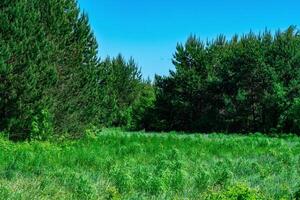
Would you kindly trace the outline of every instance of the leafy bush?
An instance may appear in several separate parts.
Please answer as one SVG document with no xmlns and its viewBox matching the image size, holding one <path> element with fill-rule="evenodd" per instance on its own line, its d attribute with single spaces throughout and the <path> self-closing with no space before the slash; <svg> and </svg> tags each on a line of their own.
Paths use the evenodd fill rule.
<svg viewBox="0 0 300 200">
<path fill-rule="evenodd" d="M 215 192 L 213 191 L 206 195 L 205 199 L 208 200 L 266 200 L 266 198 L 261 195 L 258 191 L 250 188 L 247 185 L 243 184 L 237 184 L 237 185 L 229 187 L 228 187 L 224 190 L 219 192 Z"/>
<path fill-rule="evenodd" d="M 52 136 L 53 136 L 54 131 L 53 126 L 53 119 L 50 112 L 46 109 L 43 109 L 40 114 L 33 117 L 32 125 L 31 136 L 30 138 L 36 140 L 44 140 L 48 139 Z"/>
</svg>

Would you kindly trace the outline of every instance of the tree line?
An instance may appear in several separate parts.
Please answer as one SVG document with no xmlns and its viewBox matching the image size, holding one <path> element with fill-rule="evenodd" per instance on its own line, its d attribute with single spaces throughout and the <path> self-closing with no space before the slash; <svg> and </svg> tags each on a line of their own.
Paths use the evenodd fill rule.
<svg viewBox="0 0 300 200">
<path fill-rule="evenodd" d="M 133 127 L 137 118 L 131 119 L 132 115 L 141 115 L 136 107 L 145 95 L 144 88 L 149 88 L 148 83 L 142 79 L 141 72 L 132 58 L 128 62 L 120 55 L 115 58 L 108 58 L 102 61 L 98 56 L 98 44 L 89 24 L 87 15 L 81 12 L 75 0 L 62 1 L 58 0 L 33 0 L 29 1 L 19 0 L 2 0 L 0 6 L 0 131 L 6 132 L 11 139 L 20 140 L 32 138 L 44 139 L 53 134 L 63 134 L 68 133 L 75 137 L 80 136 L 85 128 L 91 125 L 100 126 L 120 126 Z"/>
<path fill-rule="evenodd" d="M 235 35 L 228 41 L 222 34 L 215 39 L 205 43 L 194 36 L 190 37 L 184 45 L 178 44 L 173 60 L 176 70 L 171 72 L 167 77 L 156 77 L 155 84 L 156 100 L 154 109 L 157 117 L 152 125 L 154 130 L 181 130 L 195 132 L 199 131 L 204 132 L 236 132 L 243 133 L 252 132 L 275 133 L 300 133 L 300 36 L 297 28 L 292 26 L 283 32 L 278 31 L 274 34 L 267 30 L 258 34 L 251 32 L 241 36 Z"/>
<path fill-rule="evenodd" d="M 0 130 L 14 140 L 35 139 L 46 139 L 50 136 L 65 135 L 80 137 L 86 128 L 91 126 L 124 127 L 131 130 L 165 131 L 176 130 L 191 132 L 212 132 L 216 131 L 231 132 L 287 132 L 300 133 L 300 98 L 299 93 L 300 39 L 298 30 L 292 26 L 285 31 L 272 34 L 269 30 L 259 34 L 250 33 L 241 37 L 235 36 L 228 40 L 222 35 L 213 40 L 205 43 L 194 36 L 190 37 L 185 44 L 178 44 L 173 61 L 176 69 L 167 76 L 156 76 L 154 82 L 143 79 L 139 68 L 133 59 L 125 60 L 122 55 L 112 58 L 99 59 L 98 54 L 98 44 L 89 24 L 88 16 L 81 12 L 75 0 L 62 1 L 58 0 L 33 0 L 29 1 L 17 0 L 1 0 L 0 6 Z"/>
</svg>

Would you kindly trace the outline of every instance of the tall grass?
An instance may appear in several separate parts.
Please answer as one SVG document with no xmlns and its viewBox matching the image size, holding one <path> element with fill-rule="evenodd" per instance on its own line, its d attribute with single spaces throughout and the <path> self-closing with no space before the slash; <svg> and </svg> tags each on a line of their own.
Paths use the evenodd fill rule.
<svg viewBox="0 0 300 200">
<path fill-rule="evenodd" d="M 126 133 L 119 130 L 109 129 L 100 132 L 90 132 L 86 138 L 77 141 L 14 143 L 0 138 L 0 199 L 292 199 L 296 199 L 300 189 L 300 138 L 291 136 L 284 138 L 270 138 L 259 135 L 248 136 L 215 134 L 209 135 L 181 135 L 173 133 L 163 134 Z"/>
</svg>

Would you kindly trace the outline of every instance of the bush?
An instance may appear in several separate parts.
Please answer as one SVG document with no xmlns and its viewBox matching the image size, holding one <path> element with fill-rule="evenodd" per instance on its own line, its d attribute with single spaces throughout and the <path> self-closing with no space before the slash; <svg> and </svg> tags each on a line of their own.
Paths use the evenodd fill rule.
<svg viewBox="0 0 300 200">
<path fill-rule="evenodd" d="M 43 109 L 40 113 L 40 114 L 33 117 L 31 135 L 31 139 L 38 140 L 45 140 L 49 138 L 49 137 L 53 135 L 53 128 L 52 117 L 50 113 L 47 109 Z"/>
<path fill-rule="evenodd" d="M 215 192 L 213 191 L 206 195 L 205 199 L 208 200 L 265 200 L 266 198 L 260 193 L 256 190 L 249 188 L 247 185 L 243 184 L 239 184 L 229 187 L 222 191 Z"/>
</svg>

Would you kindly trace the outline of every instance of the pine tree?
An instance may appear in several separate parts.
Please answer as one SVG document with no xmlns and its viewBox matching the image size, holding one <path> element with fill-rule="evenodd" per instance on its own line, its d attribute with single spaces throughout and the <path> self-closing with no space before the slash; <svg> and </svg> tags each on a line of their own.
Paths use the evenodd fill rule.
<svg viewBox="0 0 300 200">
<path fill-rule="evenodd" d="M 101 96 L 100 104 L 101 102 L 102 124 L 108 126 L 128 126 L 131 122 L 132 112 L 132 108 L 142 89 L 142 80 L 141 73 L 138 67 L 135 62 L 132 58 L 127 61 L 120 55 L 116 56 L 118 57 L 112 59 L 108 58 L 102 62 L 101 66 L 100 75 L 101 78 L 100 83 Z"/>
<path fill-rule="evenodd" d="M 11 133 L 11 137 L 17 139 L 24 139 L 32 137 L 32 133 L 37 134 L 43 133 L 48 134 L 54 130 L 58 132 L 67 131 L 73 133 L 79 133 L 87 123 L 96 123 L 99 110 L 97 99 L 99 95 L 98 77 L 99 73 L 99 63 L 97 55 L 97 43 L 89 25 L 87 15 L 81 14 L 75 0 L 64 1 L 58 0 L 36 0 L 26 1 L 22 0 L 10 1 L 5 1 L 0 2 L 0 50 L 0 87 L 1 91 L 0 108 L 1 112 L 0 129 Z M 40 138 L 46 136 L 36 136 Z"/>
<path fill-rule="evenodd" d="M 204 132 L 224 131 L 229 132 L 254 132 L 258 131 L 266 133 L 275 132 L 288 132 L 299 133 L 299 108 L 300 82 L 300 40 L 299 33 L 295 27 L 291 27 L 283 32 L 278 31 L 274 36 L 267 30 L 261 34 L 250 33 L 239 37 L 235 34 L 229 42 L 221 35 L 214 40 L 205 44 L 194 36 L 190 37 L 184 45 L 178 44 L 174 58 L 175 71 L 171 71 L 168 77 L 156 77 L 155 85 L 156 97 L 154 110 L 155 114 L 151 127 L 155 130 L 178 130 Z"/>
<path fill-rule="evenodd" d="M 48 59 L 52 54 L 52 50 L 54 46 L 45 36 L 45 32 L 44 27 L 38 28 L 41 15 L 41 12 L 37 12 L 38 8 L 38 2 L 34 1 L 20 1 L 1 1 L 0 6 L 0 50 L 0 68 L 1 108 L 0 130 L 5 130 L 11 133 L 11 137 L 17 139 L 22 138 L 26 138 L 31 131 L 33 118 L 40 115 L 42 111 L 48 109 L 48 99 L 45 95 L 48 91 L 55 83 L 57 78 L 56 69 Z"/>
</svg>

